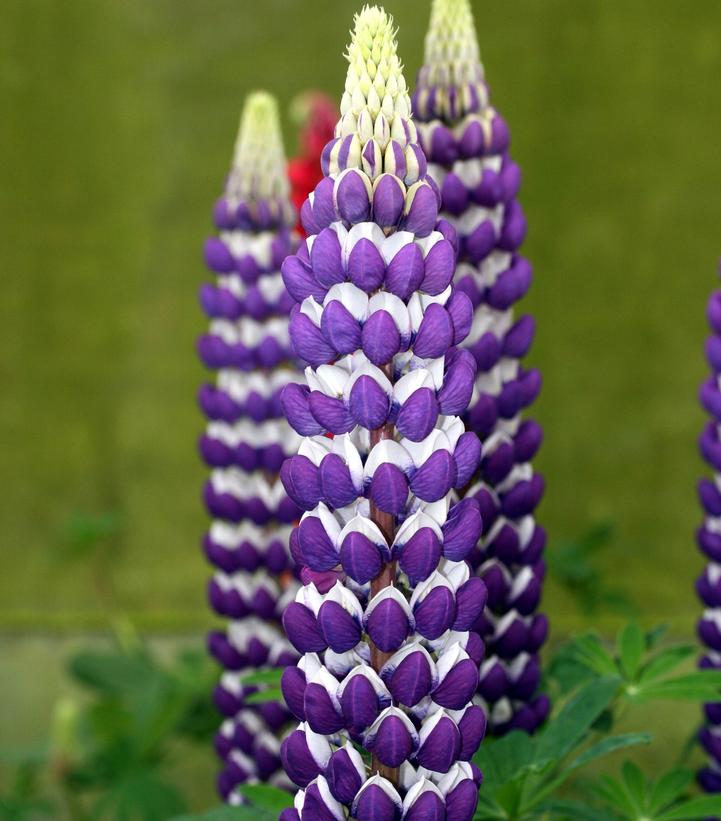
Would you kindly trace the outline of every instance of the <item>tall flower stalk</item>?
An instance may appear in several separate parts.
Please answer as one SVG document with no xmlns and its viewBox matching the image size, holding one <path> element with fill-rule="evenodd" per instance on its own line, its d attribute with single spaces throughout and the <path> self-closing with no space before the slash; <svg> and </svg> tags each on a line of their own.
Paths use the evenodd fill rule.
<svg viewBox="0 0 721 821">
<path fill-rule="evenodd" d="M 703 478 L 699 484 L 699 496 L 706 517 L 697 532 L 697 542 L 708 563 L 696 583 L 697 592 L 706 609 L 698 623 L 698 635 L 707 649 L 700 661 L 700 667 L 707 669 L 721 669 L 721 290 L 716 289 L 709 299 L 706 314 L 711 333 L 706 342 L 705 351 L 711 374 L 701 387 L 700 402 L 711 417 L 700 436 L 699 445 L 702 456 L 713 472 L 713 478 Z M 709 757 L 708 765 L 699 772 L 698 780 L 704 790 L 711 793 L 721 793 L 721 697 L 718 703 L 705 704 L 705 725 L 700 729 L 699 740 Z"/>
<path fill-rule="evenodd" d="M 522 415 L 540 391 L 539 371 L 525 369 L 521 363 L 531 344 L 536 324 L 531 316 L 514 317 L 514 306 L 531 284 L 531 264 L 518 253 L 526 232 L 525 218 L 516 197 L 520 186 L 520 171 L 509 155 L 509 133 L 506 123 L 490 103 L 469 0 L 434 0 L 425 46 L 425 58 L 413 97 L 413 109 L 421 143 L 429 162 L 428 173 L 441 191 L 443 216 L 458 233 L 458 264 L 454 284 L 471 299 L 474 311 L 471 329 L 463 344 L 478 366 L 472 403 L 464 418 L 468 429 L 476 432 L 485 443 L 480 467 L 463 490 L 464 498 L 480 502 L 484 526 L 484 537 L 470 559 L 488 589 L 488 606 L 475 626 L 486 643 L 487 655 L 480 669 L 479 692 L 488 706 L 489 729 L 498 735 L 515 728 L 532 731 L 547 717 L 548 697 L 536 694 L 540 678 L 539 650 L 547 635 L 547 617 L 537 614 L 545 568 L 542 556 L 546 534 L 534 519 L 534 511 L 543 493 L 543 480 L 530 465 L 543 439 L 540 425 Z"/>
<path fill-rule="evenodd" d="M 209 585 L 209 599 L 216 613 L 230 620 L 226 629 L 209 634 L 209 650 L 225 670 L 214 695 L 217 706 L 226 717 L 216 738 L 216 749 L 224 764 L 217 783 L 222 797 L 232 802 L 239 800 L 234 788 L 246 781 L 261 780 L 286 785 L 280 764 L 279 736 L 290 716 L 278 702 L 249 705 L 245 700 L 259 688 L 243 685 L 241 676 L 250 669 L 296 663 L 297 655 L 284 637 L 279 618 L 289 595 L 292 600 L 295 590 L 288 546 L 291 525 L 300 512 L 286 495 L 278 477 L 282 461 L 296 450 L 299 440 L 282 416 L 279 391 L 298 376 L 289 355 L 288 314 L 293 301 L 283 287 L 280 264 L 295 245 L 291 228 L 294 224 L 276 103 L 267 93 L 252 93 L 244 105 L 231 171 L 213 213 L 217 234 L 206 241 L 205 260 L 216 281 L 202 286 L 199 299 L 210 320 L 209 332 L 199 339 L 198 350 L 203 363 L 216 372 L 215 383 L 202 386 L 198 401 L 209 420 L 199 450 L 212 471 L 204 489 L 205 504 L 214 520 L 203 542 L 206 555 L 216 569 Z"/>
<path fill-rule="evenodd" d="M 285 462 L 281 474 L 288 495 L 305 511 L 291 538 L 291 551 L 303 570 L 304 585 L 282 616 L 287 636 L 303 658 L 284 672 L 282 685 L 286 703 L 301 723 L 283 742 L 281 755 L 288 776 L 300 787 L 293 809 L 282 812 L 283 821 L 323 821 L 351 817 L 367 821 L 396 818 L 470 821 L 476 805 L 480 774 L 470 762 L 485 732 L 486 714 L 474 701 L 484 644 L 470 629 L 483 610 L 487 590 L 465 561 L 481 534 L 479 503 L 471 497 L 454 504 L 452 490 L 465 486 L 477 470 L 481 449 L 477 435 L 465 431 L 460 415 L 470 402 L 476 367 L 471 353 L 456 348 L 472 324 L 472 303 L 451 285 L 455 264 L 455 231 L 438 216 L 439 198 L 417 138 L 391 20 L 379 7 L 366 7 L 356 18 L 347 57 L 349 65 L 338 125 L 322 156 L 323 178 L 303 206 L 301 216 L 309 238 L 283 263 L 284 284 L 299 303 L 291 312 L 290 335 L 297 354 L 308 363 L 305 385 L 288 385 L 281 398 L 288 420 L 303 439 L 298 454 Z"/>
</svg>

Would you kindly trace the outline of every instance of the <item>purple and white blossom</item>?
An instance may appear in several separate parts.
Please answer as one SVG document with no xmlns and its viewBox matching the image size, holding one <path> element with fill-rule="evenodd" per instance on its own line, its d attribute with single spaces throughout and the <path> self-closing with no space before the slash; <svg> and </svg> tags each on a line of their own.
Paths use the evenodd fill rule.
<svg viewBox="0 0 721 821">
<path fill-rule="evenodd" d="M 699 497 L 706 517 L 697 532 L 697 541 L 707 563 L 696 583 L 696 589 L 705 609 L 698 623 L 698 634 L 707 651 L 700 660 L 700 667 L 706 669 L 721 669 L 721 290 L 717 289 L 712 294 L 708 302 L 706 314 L 711 333 L 706 341 L 705 354 L 711 373 L 700 389 L 700 402 L 711 417 L 700 436 L 699 445 L 702 456 L 713 472 L 713 478 L 703 478 L 698 485 Z M 705 705 L 705 724 L 700 730 L 699 741 L 708 755 L 708 764 L 699 772 L 698 779 L 704 790 L 711 793 L 721 793 L 721 695 L 719 702 Z"/>
<path fill-rule="evenodd" d="M 482 535 L 479 502 L 471 497 L 454 503 L 454 491 L 466 485 L 477 471 L 482 452 L 479 438 L 466 430 L 460 417 L 471 399 L 476 368 L 472 353 L 456 348 L 468 334 L 474 316 L 470 299 L 452 286 L 456 257 L 456 231 L 438 216 L 440 198 L 418 141 L 390 17 L 379 7 L 365 7 L 355 20 L 340 121 L 322 156 L 323 178 L 300 210 L 308 238 L 282 265 L 284 283 L 298 303 L 291 311 L 290 336 L 297 355 L 308 362 L 305 385 L 290 384 L 280 397 L 288 420 L 303 439 L 297 454 L 285 462 L 280 474 L 289 497 L 304 511 L 289 545 L 305 583 L 282 615 L 286 634 L 302 659 L 284 672 L 282 686 L 287 705 L 301 723 L 283 741 L 281 755 L 287 774 L 299 788 L 293 809 L 283 811 L 281 821 L 322 821 L 352 817 L 364 821 L 440 819 L 471 821 L 482 776 L 470 761 L 485 733 L 486 717 L 476 693 L 484 643 L 471 629 L 483 612 L 487 588 L 465 561 Z"/>
<path fill-rule="evenodd" d="M 531 265 L 518 253 L 526 231 L 525 217 L 516 198 L 521 178 L 519 168 L 509 155 L 509 132 L 506 123 L 490 103 L 469 0 L 434 0 L 425 48 L 425 59 L 412 100 L 420 141 L 428 158 L 428 173 L 440 190 L 443 216 L 457 231 L 458 259 L 455 281 L 458 291 L 470 297 L 474 314 L 463 346 L 477 368 L 472 400 L 464 418 L 469 429 L 479 434 L 484 444 L 482 461 L 461 494 L 480 503 L 484 525 L 484 537 L 470 558 L 476 572 L 488 585 L 488 606 L 474 626 L 486 643 L 487 655 L 480 669 L 479 691 L 487 705 L 490 731 L 499 734 L 515 728 L 533 731 L 548 715 L 548 697 L 537 694 L 540 675 L 538 652 L 547 634 L 547 618 L 537 612 L 546 567 L 542 556 L 546 532 L 535 522 L 534 511 L 543 494 L 543 481 L 530 464 L 540 445 L 543 433 L 536 422 L 522 415 L 540 391 L 539 371 L 522 367 L 522 360 L 531 345 L 535 324 L 532 316 L 514 317 L 514 305 L 527 291 L 531 281 Z"/>
<path fill-rule="evenodd" d="M 243 675 L 257 668 L 294 664 L 299 657 L 284 636 L 280 620 L 282 610 L 296 589 L 288 546 L 291 524 L 300 513 L 284 491 L 278 475 L 284 459 L 296 450 L 300 440 L 282 416 L 280 392 L 298 376 L 289 355 L 288 314 L 293 301 L 285 289 L 280 272 L 281 261 L 296 246 L 292 231 L 295 217 L 291 206 L 276 104 L 268 94 L 258 92 L 249 97 L 244 108 L 233 163 L 222 198 L 215 204 L 214 217 L 217 234 L 205 242 L 205 261 L 216 279 L 200 288 L 200 302 L 210 321 L 209 332 L 199 339 L 198 348 L 203 364 L 216 371 L 215 382 L 202 386 L 198 400 L 209 421 L 198 447 L 211 472 L 204 489 L 205 504 L 214 521 L 204 539 L 204 550 L 215 571 L 207 591 L 214 612 L 230 621 L 226 629 L 210 633 L 209 650 L 225 670 L 215 691 L 215 703 L 225 719 L 216 738 L 216 749 L 224 765 L 217 782 L 222 797 L 232 803 L 241 800 L 235 791 L 241 782 L 262 780 L 290 787 L 280 763 L 280 737 L 291 715 L 276 701 L 250 706 L 245 699 L 260 688 L 243 684 Z"/>
</svg>

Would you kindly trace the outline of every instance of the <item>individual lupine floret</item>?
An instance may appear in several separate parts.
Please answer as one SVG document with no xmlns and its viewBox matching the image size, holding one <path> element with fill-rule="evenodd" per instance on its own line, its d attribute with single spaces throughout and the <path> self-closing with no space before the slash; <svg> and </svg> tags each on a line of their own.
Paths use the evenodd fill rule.
<svg viewBox="0 0 721 821">
<path fill-rule="evenodd" d="M 698 545 L 708 562 L 696 583 L 696 589 L 705 609 L 698 623 L 698 635 L 707 649 L 700 661 L 700 667 L 707 669 L 721 669 L 721 290 L 716 289 L 710 297 L 706 314 L 711 333 L 706 341 L 705 352 L 711 375 L 702 385 L 700 391 L 701 404 L 711 417 L 700 436 L 699 445 L 701 455 L 714 472 L 713 478 L 703 478 L 699 484 L 699 497 L 706 517 L 697 532 Z M 709 757 L 708 764 L 698 774 L 699 782 L 706 792 L 721 793 L 721 697 L 719 702 L 704 705 L 706 722 L 699 734 L 699 740 Z"/>
<path fill-rule="evenodd" d="M 452 491 L 465 485 L 476 472 L 482 451 L 477 435 L 466 432 L 460 418 L 471 397 L 475 368 L 472 354 L 457 349 L 473 321 L 470 300 L 451 286 L 455 263 L 455 231 L 438 217 L 439 198 L 418 143 L 390 18 L 379 7 L 365 8 L 357 17 L 348 56 L 349 68 L 336 135 L 323 151 L 323 178 L 300 211 L 309 237 L 283 264 L 284 283 L 299 303 L 291 312 L 290 335 L 298 355 L 307 362 L 306 385 L 289 385 L 280 397 L 288 419 L 304 439 L 297 454 L 286 461 L 280 473 L 289 496 L 304 512 L 289 544 L 306 582 L 283 615 L 286 634 L 303 659 L 283 673 L 285 702 L 301 723 L 283 742 L 281 754 L 287 774 L 301 789 L 282 821 L 358 818 L 362 821 L 386 819 L 468 821 L 474 812 L 481 775 L 470 762 L 485 732 L 486 714 L 475 702 L 483 643 L 471 629 L 483 610 L 487 590 L 465 560 L 482 534 L 479 503 L 471 498 L 453 504 Z"/>
<path fill-rule="evenodd" d="M 475 627 L 486 642 L 488 654 L 481 668 L 479 690 L 488 705 L 489 725 L 494 734 L 517 728 L 533 731 L 548 714 L 548 697 L 536 694 L 540 677 L 538 651 L 547 634 L 547 617 L 537 614 L 545 568 L 542 556 L 546 532 L 535 522 L 534 511 L 543 493 L 543 480 L 530 466 L 543 438 L 539 424 L 522 416 L 541 388 L 539 372 L 525 369 L 521 363 L 531 344 L 535 323 L 531 316 L 514 317 L 513 306 L 526 293 L 531 281 L 531 266 L 518 252 L 526 231 L 525 218 L 516 198 L 520 183 L 520 170 L 508 154 L 509 134 L 506 123 L 490 103 L 469 0 L 434 0 L 422 67 L 412 102 L 421 143 L 429 160 L 428 172 L 441 191 L 443 216 L 457 230 L 458 262 L 455 280 L 458 289 L 470 298 L 474 311 L 471 329 L 462 345 L 477 367 L 473 398 L 464 422 L 485 442 L 480 468 L 462 493 L 481 502 L 485 535 L 471 562 L 488 587 L 488 607 Z"/>
<path fill-rule="evenodd" d="M 234 788 L 246 781 L 262 780 L 287 785 L 280 766 L 280 734 L 289 720 L 289 712 L 277 702 L 248 706 L 245 699 L 259 688 L 242 684 L 242 674 L 253 668 L 294 664 L 298 655 L 283 637 L 280 616 L 287 599 L 295 593 L 288 544 L 291 523 L 300 513 L 285 493 L 277 475 L 284 459 L 296 449 L 298 438 L 281 415 L 280 390 L 298 375 L 289 360 L 288 315 L 292 300 L 284 288 L 280 271 L 281 260 L 295 247 L 291 230 L 295 214 L 288 200 L 289 193 L 275 101 L 264 92 L 250 95 L 244 109 L 235 154 L 223 197 L 215 204 L 214 217 L 218 234 L 206 241 L 205 260 L 217 279 L 201 288 L 200 302 L 211 320 L 210 331 L 198 341 L 202 362 L 217 371 L 215 384 L 204 384 L 198 400 L 209 421 L 198 446 L 212 472 L 204 490 L 205 503 L 214 520 L 203 542 L 207 558 L 217 568 L 207 591 L 215 613 L 230 620 L 228 628 L 209 634 L 209 650 L 225 670 L 214 695 L 217 707 L 226 718 L 216 738 L 216 749 L 224 764 L 217 783 L 222 796 L 229 801 L 239 801 Z"/>
</svg>

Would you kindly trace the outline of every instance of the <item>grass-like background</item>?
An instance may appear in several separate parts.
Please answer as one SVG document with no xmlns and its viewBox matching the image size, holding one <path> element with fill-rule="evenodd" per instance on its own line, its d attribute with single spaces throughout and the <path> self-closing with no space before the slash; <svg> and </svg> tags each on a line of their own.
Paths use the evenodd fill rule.
<svg viewBox="0 0 721 821">
<path fill-rule="evenodd" d="M 205 324 L 195 298 L 204 275 L 200 250 L 229 160 L 243 96 L 257 86 L 276 92 L 284 109 L 296 92 L 312 86 L 340 97 L 345 69 L 342 53 L 356 3 L 342 0 L 0 0 L 0 370 L 1 487 L 0 518 L 0 738 L 29 739 L 46 725 L 65 650 L 87 630 L 104 627 L 109 600 L 147 631 L 199 634 L 209 621 L 204 601 L 206 569 L 197 546 L 206 520 L 198 496 L 204 473 L 194 447 L 202 422 L 193 397 L 203 375 L 193 348 Z M 704 302 L 714 285 L 721 246 L 721 4 L 714 0 L 509 0 L 474 4 L 484 60 L 495 103 L 511 125 L 514 155 L 524 170 L 522 199 L 531 229 L 525 248 L 535 267 L 534 287 L 523 308 L 537 315 L 538 331 L 530 361 L 543 370 L 544 390 L 535 410 L 547 433 L 538 465 L 548 482 L 540 517 L 553 540 L 573 537 L 593 522 L 611 519 L 618 536 L 603 558 L 608 579 L 631 593 L 646 623 L 669 621 L 678 635 L 689 636 L 698 610 L 691 585 L 701 565 L 692 540 L 699 516 L 693 487 L 701 468 L 694 443 L 703 421 L 694 396 L 703 376 Z M 395 0 L 387 5 L 395 16 L 410 83 L 420 62 L 429 4 L 416 0 Z M 109 522 L 104 561 L 67 558 L 69 535 L 96 519 Z M 551 583 L 544 602 L 558 636 L 580 624 L 573 603 Z M 601 614 L 596 623 L 609 631 L 614 619 Z M 295 138 L 288 126 L 285 143 L 292 154 Z"/>
</svg>

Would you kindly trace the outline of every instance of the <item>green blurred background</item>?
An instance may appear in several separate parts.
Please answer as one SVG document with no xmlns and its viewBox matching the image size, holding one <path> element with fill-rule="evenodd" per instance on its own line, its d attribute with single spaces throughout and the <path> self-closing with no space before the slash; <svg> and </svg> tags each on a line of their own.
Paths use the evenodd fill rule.
<svg viewBox="0 0 721 821">
<path fill-rule="evenodd" d="M 343 0 L 0 0 L 0 259 L 1 395 L 0 737 L 5 743 L 32 740 L 46 728 L 54 698 L 69 687 L 62 666 L 71 649 L 105 630 L 111 617 L 123 612 L 160 647 L 195 639 L 210 622 L 203 599 L 207 571 L 198 547 L 205 520 L 198 496 L 204 473 L 194 447 L 202 422 L 194 397 L 203 376 L 193 346 L 205 323 L 195 298 L 204 274 L 200 249 L 229 162 L 243 96 L 258 86 L 276 92 L 284 109 L 303 88 L 321 88 L 338 98 L 344 81 L 343 52 L 356 3 Z M 668 621 L 677 635 L 690 636 L 698 608 L 691 585 L 701 565 L 691 537 L 699 517 L 693 484 L 701 470 L 695 443 L 703 418 L 694 398 L 703 375 L 704 303 L 715 282 L 721 243 L 721 2 L 713 0 L 508 0 L 473 3 L 492 99 L 511 125 L 514 155 L 524 170 L 522 198 L 531 230 L 525 248 L 535 267 L 535 283 L 524 307 L 537 315 L 539 329 L 530 361 L 544 371 L 544 389 L 535 411 L 547 433 L 538 465 L 548 480 L 541 516 L 553 542 L 572 539 L 597 522 L 614 521 L 617 535 L 601 557 L 606 581 L 631 595 L 645 624 Z M 394 0 L 387 5 L 399 26 L 399 45 L 410 82 L 420 62 L 429 4 L 416 0 Z M 566 590 L 550 581 L 545 601 L 557 638 L 590 622 L 609 632 L 619 619 L 610 610 L 583 616 Z M 210 756 L 196 767 L 198 802 L 209 800 Z M 286 149 L 295 152 L 295 137 L 286 117 Z"/>
</svg>

